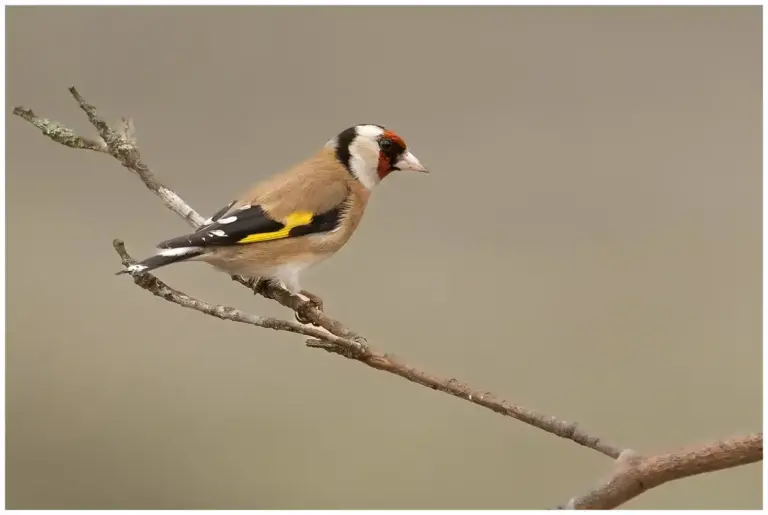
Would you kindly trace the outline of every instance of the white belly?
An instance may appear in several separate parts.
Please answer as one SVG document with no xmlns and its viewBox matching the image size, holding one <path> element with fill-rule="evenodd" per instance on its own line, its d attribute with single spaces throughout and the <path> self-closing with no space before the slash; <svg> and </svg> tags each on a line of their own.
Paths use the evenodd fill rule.
<svg viewBox="0 0 768 515">
<path fill-rule="evenodd" d="M 327 255 L 317 255 L 310 258 L 302 259 L 279 265 L 270 267 L 264 267 L 252 262 L 239 262 L 211 263 L 217 268 L 225 273 L 253 277 L 269 278 L 279 281 L 292 293 L 297 294 L 302 289 L 300 285 L 300 279 L 302 272 L 328 257 Z"/>
</svg>

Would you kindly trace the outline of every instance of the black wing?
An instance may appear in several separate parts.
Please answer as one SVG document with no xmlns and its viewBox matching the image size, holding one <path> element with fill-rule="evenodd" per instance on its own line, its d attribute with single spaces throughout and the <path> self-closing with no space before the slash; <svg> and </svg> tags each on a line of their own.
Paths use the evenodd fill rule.
<svg viewBox="0 0 768 515">
<path fill-rule="evenodd" d="M 167 248 L 223 246 L 267 241 L 301 236 L 334 230 L 340 222 L 343 211 L 343 203 L 325 213 L 315 214 L 307 212 L 297 212 L 290 215 L 282 222 L 271 219 L 259 205 L 251 205 L 244 209 L 237 209 L 223 216 L 234 202 L 210 218 L 215 221 L 197 229 L 194 233 L 173 238 L 158 244 L 158 248 Z"/>
</svg>

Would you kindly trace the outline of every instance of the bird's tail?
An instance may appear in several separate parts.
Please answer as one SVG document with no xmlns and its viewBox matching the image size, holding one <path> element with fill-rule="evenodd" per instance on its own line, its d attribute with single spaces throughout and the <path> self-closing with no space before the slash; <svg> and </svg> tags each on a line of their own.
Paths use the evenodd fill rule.
<svg viewBox="0 0 768 515">
<path fill-rule="evenodd" d="M 203 255 L 204 251 L 201 247 L 181 247 L 179 248 L 165 249 L 154 255 L 126 268 L 115 275 L 118 275 L 126 273 L 133 274 L 146 272 L 171 264 L 191 259 Z"/>
</svg>

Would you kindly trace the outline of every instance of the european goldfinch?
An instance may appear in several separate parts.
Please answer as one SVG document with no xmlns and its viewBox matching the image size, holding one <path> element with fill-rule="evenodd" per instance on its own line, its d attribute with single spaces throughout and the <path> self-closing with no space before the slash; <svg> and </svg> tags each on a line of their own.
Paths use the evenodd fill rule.
<svg viewBox="0 0 768 515">
<path fill-rule="evenodd" d="M 334 254 L 348 241 L 360 223 L 372 190 L 385 177 L 393 171 L 428 171 L 408 149 L 401 137 L 379 125 L 363 124 L 348 128 L 331 140 L 313 156 L 297 165 L 258 184 L 217 212 L 193 233 L 176 237 L 160 243 L 158 253 L 127 268 L 119 273 L 139 274 L 174 263 L 198 261 L 205 262 L 226 273 L 277 281 L 292 294 L 303 294 L 311 299 L 315 296 L 301 289 L 299 280 L 302 271 Z"/>
</svg>

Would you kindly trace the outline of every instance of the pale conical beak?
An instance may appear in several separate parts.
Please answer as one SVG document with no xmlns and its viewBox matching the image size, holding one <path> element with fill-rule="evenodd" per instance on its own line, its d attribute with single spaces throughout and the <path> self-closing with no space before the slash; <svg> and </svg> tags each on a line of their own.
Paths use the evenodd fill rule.
<svg viewBox="0 0 768 515">
<path fill-rule="evenodd" d="M 398 161 L 394 167 L 395 169 L 403 171 L 409 171 L 425 173 L 430 173 L 411 152 L 405 152 L 402 156 Z"/>
</svg>

